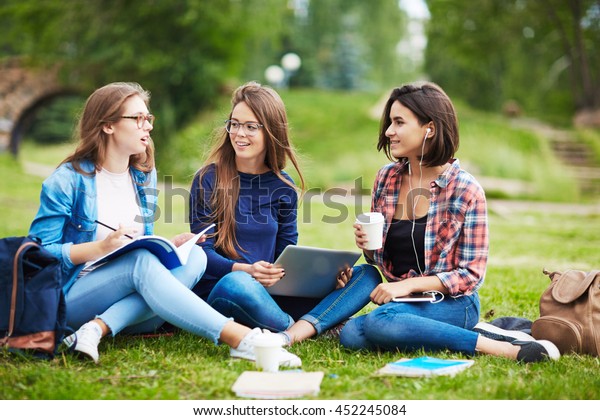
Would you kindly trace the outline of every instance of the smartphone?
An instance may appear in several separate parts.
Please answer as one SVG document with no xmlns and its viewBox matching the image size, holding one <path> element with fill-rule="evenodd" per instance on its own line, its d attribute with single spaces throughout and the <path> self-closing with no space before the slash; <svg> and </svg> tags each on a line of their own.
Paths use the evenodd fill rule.
<svg viewBox="0 0 600 420">
<path fill-rule="evenodd" d="M 407 296 L 397 297 L 392 299 L 393 302 L 435 302 L 436 298 L 435 293 L 431 292 L 418 292 Z"/>
</svg>

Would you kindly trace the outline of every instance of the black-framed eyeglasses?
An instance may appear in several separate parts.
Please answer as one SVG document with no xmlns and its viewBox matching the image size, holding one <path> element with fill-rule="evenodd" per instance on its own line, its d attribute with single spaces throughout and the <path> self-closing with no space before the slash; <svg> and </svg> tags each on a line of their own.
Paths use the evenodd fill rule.
<svg viewBox="0 0 600 420">
<path fill-rule="evenodd" d="M 138 128 L 143 128 L 144 122 L 147 121 L 152 125 L 154 125 L 155 117 L 153 114 L 136 114 L 138 115 L 128 116 L 121 116 L 121 118 L 129 119 L 133 119 L 136 120 Z"/>
<path fill-rule="evenodd" d="M 235 120 L 228 120 L 224 122 L 226 123 L 225 128 L 228 133 L 232 134 L 236 134 L 242 126 L 246 135 L 250 137 L 255 136 L 258 132 L 263 126 L 263 125 L 256 122 L 249 122 L 241 123 Z"/>
</svg>

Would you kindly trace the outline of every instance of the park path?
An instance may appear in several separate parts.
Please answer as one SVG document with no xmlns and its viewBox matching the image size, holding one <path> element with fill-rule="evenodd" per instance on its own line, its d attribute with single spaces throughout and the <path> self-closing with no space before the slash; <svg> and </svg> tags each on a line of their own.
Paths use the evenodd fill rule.
<svg viewBox="0 0 600 420">
<path fill-rule="evenodd" d="M 576 137 L 571 130 L 558 128 L 537 120 L 526 118 L 516 118 L 512 120 L 514 126 L 534 131 L 548 142 L 555 155 L 569 171 L 578 183 L 581 191 L 585 196 L 600 197 L 600 165 L 592 159 L 593 153 L 589 145 L 576 140 Z"/>
</svg>

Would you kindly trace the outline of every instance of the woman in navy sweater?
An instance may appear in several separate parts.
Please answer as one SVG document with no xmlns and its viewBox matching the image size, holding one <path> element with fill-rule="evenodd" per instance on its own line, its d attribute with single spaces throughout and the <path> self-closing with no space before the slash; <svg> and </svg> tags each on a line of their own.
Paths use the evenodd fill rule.
<svg viewBox="0 0 600 420">
<path fill-rule="evenodd" d="M 251 81 L 238 88 L 232 96 L 232 110 L 206 163 L 195 176 L 190 197 L 190 220 L 192 232 L 198 232 L 211 223 L 217 223 L 217 230 L 202 244 L 207 256 L 207 271 L 193 290 L 220 312 L 245 325 L 281 332 L 286 344 L 296 342 L 327 330 L 352 316 L 369 302 L 369 294 L 379 282 L 379 276 L 369 272 L 374 267 L 362 266 L 340 273 L 338 288 L 323 299 L 273 297 L 265 290 L 285 276 L 284 270 L 272 264 L 287 245 L 296 244 L 298 239 L 297 224 L 298 190 L 291 177 L 283 170 L 288 160 L 292 162 L 304 191 L 304 180 L 292 145 L 289 140 L 287 116 L 283 102 L 274 90 Z"/>
</svg>

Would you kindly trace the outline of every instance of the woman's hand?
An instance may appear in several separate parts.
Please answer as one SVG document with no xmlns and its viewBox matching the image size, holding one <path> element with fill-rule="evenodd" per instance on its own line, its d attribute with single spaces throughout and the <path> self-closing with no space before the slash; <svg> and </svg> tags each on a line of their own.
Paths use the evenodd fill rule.
<svg viewBox="0 0 600 420">
<path fill-rule="evenodd" d="M 180 246 L 191 239 L 195 236 L 195 234 L 190 232 L 186 232 L 176 235 L 171 241 L 175 244 L 176 248 Z M 204 242 L 206 239 L 206 235 L 202 235 L 196 243 L 198 244 Z"/>
<path fill-rule="evenodd" d="M 107 237 L 98 243 L 100 247 L 102 256 L 126 244 L 131 241 L 131 237 L 137 234 L 137 229 L 129 227 L 125 227 L 120 224 L 118 229 L 112 232 L 106 236 Z"/>
<path fill-rule="evenodd" d="M 353 272 L 353 268 L 351 267 L 347 267 L 339 272 L 337 277 L 337 281 L 336 288 L 337 289 L 343 288 L 350 280 L 352 276 Z"/>
<path fill-rule="evenodd" d="M 373 291 L 370 296 L 372 302 L 381 305 L 389 302 L 396 297 L 403 297 L 408 296 L 413 293 L 435 291 L 439 292 L 442 294 L 448 294 L 448 291 L 436 275 L 432 275 L 428 276 L 407 278 L 396 282 L 388 282 L 379 284 Z"/>
<path fill-rule="evenodd" d="M 134 236 L 138 231 L 134 228 L 127 228 L 120 225 L 118 229 L 110 233 L 102 240 L 100 240 L 78 244 L 74 244 L 71 246 L 70 255 L 71 261 L 76 265 L 96 260 L 100 258 L 131 241 L 132 240 L 125 235 Z"/>
<path fill-rule="evenodd" d="M 377 286 L 370 295 L 371 301 L 376 304 L 381 305 L 390 302 L 393 298 L 401 296 L 406 296 L 412 293 L 413 291 L 410 286 L 407 282 L 400 281 L 393 283 L 382 283 Z"/>
<path fill-rule="evenodd" d="M 366 232 L 363 231 L 361 225 L 357 223 L 353 225 L 355 237 L 355 242 L 357 246 L 357 247 L 364 250 L 368 240 Z"/>
<path fill-rule="evenodd" d="M 355 236 L 355 240 L 356 246 L 360 249 L 362 249 L 365 256 L 369 258 L 369 259 L 373 259 L 373 255 L 374 251 L 365 249 L 368 241 L 366 232 L 363 231 L 361 225 L 356 222 L 353 226 L 355 230 L 354 232 Z"/>
<path fill-rule="evenodd" d="M 252 264 L 234 264 L 233 270 L 241 270 L 246 272 L 249 274 L 265 287 L 268 287 L 273 285 L 285 275 L 285 270 L 281 267 L 265 261 L 259 261 Z"/>
</svg>

